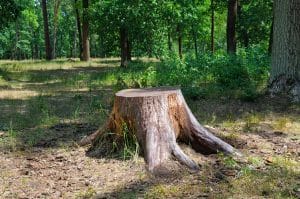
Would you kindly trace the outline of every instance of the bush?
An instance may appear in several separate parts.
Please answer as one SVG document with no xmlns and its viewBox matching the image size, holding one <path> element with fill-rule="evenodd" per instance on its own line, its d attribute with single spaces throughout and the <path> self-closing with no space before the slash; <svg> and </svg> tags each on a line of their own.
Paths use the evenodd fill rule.
<svg viewBox="0 0 300 199">
<path fill-rule="evenodd" d="M 230 89 L 244 88 L 248 86 L 247 85 L 251 84 L 250 76 L 246 67 L 243 65 L 242 60 L 237 57 L 232 56 L 226 56 L 228 57 L 224 57 L 218 61 L 212 69 L 212 73 L 215 80 L 218 85 L 223 88 Z"/>
<path fill-rule="evenodd" d="M 218 95 L 232 95 L 246 101 L 253 101 L 258 97 L 261 90 L 266 84 L 269 74 L 269 57 L 260 47 L 254 47 L 246 50 L 242 50 L 235 56 L 230 56 L 225 53 L 217 53 L 213 55 L 208 53 L 199 55 L 197 59 L 191 54 L 187 54 L 185 59 L 181 60 L 176 54 L 171 53 L 160 62 L 148 62 L 134 61 L 130 63 L 129 67 L 125 69 L 119 67 L 114 73 L 112 78 L 111 74 L 112 83 L 116 83 L 116 90 L 127 88 L 138 88 L 162 86 L 177 86 L 181 87 L 186 97 L 196 100 L 211 95 L 215 97 Z"/>
</svg>

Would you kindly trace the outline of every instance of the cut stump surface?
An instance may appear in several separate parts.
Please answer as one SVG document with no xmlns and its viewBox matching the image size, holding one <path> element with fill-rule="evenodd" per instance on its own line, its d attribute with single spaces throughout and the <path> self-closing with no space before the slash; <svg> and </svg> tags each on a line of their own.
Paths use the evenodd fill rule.
<svg viewBox="0 0 300 199">
<path fill-rule="evenodd" d="M 178 88 L 163 87 L 161 88 L 131 89 L 121 90 L 115 94 L 115 100 L 112 112 L 109 119 L 104 127 L 93 134 L 81 140 L 80 144 L 84 145 L 92 143 L 104 132 L 108 130 L 117 134 L 122 132 L 122 127 L 125 123 L 131 133 L 134 133 L 144 153 L 144 157 L 149 171 L 153 172 L 164 164 L 172 156 L 188 167 L 193 170 L 198 170 L 199 166 L 182 151 L 177 142 L 179 140 L 190 144 L 196 151 L 204 153 L 210 153 L 223 152 L 227 154 L 232 154 L 237 152 L 233 147 L 212 134 L 198 122 L 187 105 L 180 89 Z"/>
</svg>

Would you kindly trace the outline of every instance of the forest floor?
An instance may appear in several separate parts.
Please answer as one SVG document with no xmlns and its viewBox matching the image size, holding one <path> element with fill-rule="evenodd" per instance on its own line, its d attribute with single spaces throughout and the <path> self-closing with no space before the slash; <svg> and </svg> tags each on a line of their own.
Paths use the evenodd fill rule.
<svg viewBox="0 0 300 199">
<path fill-rule="evenodd" d="M 112 107 L 114 93 L 119 89 L 117 72 L 118 60 L 114 59 L 96 59 L 87 64 L 77 61 L 58 60 L 53 62 L 33 61 L 0 61 L 0 68 L 0 198 L 146 198 L 300 198 L 300 105 L 291 103 L 284 99 L 262 96 L 254 102 L 244 102 L 238 99 L 223 97 L 208 97 L 195 100 L 187 99 L 188 104 L 195 115 L 202 124 L 207 126 L 215 133 L 239 149 L 245 156 L 241 159 L 236 159 L 219 154 L 203 155 L 195 152 L 188 147 L 183 145 L 184 151 L 202 167 L 198 173 L 192 173 L 175 162 L 179 169 L 173 175 L 161 177 L 149 175 L 145 169 L 145 164 L 142 157 L 135 156 L 130 159 L 123 159 L 119 156 L 114 158 L 109 156 L 99 158 L 86 155 L 87 147 L 81 147 L 77 145 L 77 141 L 84 136 L 93 132 L 104 123 Z"/>
</svg>

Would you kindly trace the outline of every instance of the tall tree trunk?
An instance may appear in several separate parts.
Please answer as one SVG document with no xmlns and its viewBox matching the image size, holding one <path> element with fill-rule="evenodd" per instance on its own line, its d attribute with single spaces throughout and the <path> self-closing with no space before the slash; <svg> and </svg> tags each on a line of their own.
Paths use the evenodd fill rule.
<svg viewBox="0 0 300 199">
<path fill-rule="evenodd" d="M 102 34 L 99 33 L 99 54 L 100 58 L 104 58 L 105 57 L 104 44 L 104 39 L 102 35 Z"/>
<path fill-rule="evenodd" d="M 50 40 L 49 26 L 48 21 L 47 3 L 47 0 L 42 0 L 42 9 L 43 15 L 44 31 L 45 46 L 46 52 L 46 60 L 51 60 L 52 58 L 52 50 Z"/>
<path fill-rule="evenodd" d="M 196 32 L 194 24 L 192 24 L 192 28 L 193 36 L 194 43 L 195 57 L 198 58 L 198 45 L 197 36 L 197 32 Z"/>
<path fill-rule="evenodd" d="M 274 17 L 272 57 L 272 61 L 271 63 L 272 67 L 270 81 L 270 90 L 271 94 L 275 94 L 283 92 L 287 94 L 291 97 L 296 101 L 300 102 L 300 33 L 300 0 L 274 0 Z"/>
<path fill-rule="evenodd" d="M 215 27 L 214 23 L 215 19 L 214 8 L 214 0 L 211 0 L 211 51 L 213 54 L 215 50 L 214 41 L 214 31 Z"/>
<path fill-rule="evenodd" d="M 178 41 L 178 53 L 181 60 L 183 56 L 182 55 L 182 31 L 180 26 L 179 23 L 177 27 Z"/>
<path fill-rule="evenodd" d="M 72 57 L 75 58 L 77 53 L 77 49 L 76 51 L 77 47 L 77 39 L 76 41 L 77 35 L 75 29 L 74 31 L 73 35 L 74 33 L 73 38 L 74 36 L 73 40 L 73 44 Z M 76 25 L 75 26 L 76 28 Z"/>
<path fill-rule="evenodd" d="M 77 0 L 74 0 L 75 4 L 75 9 L 76 19 L 78 34 L 79 42 L 78 47 L 79 45 L 79 56 L 80 60 L 83 60 L 83 51 L 82 38 L 81 23 L 79 11 L 77 7 Z"/>
<path fill-rule="evenodd" d="M 127 41 L 126 39 L 128 49 L 127 52 L 127 60 L 131 61 L 132 59 L 132 53 L 131 55 L 132 49 L 130 48 L 132 48 L 131 44 L 131 40 L 129 39 L 128 30 L 127 33 Z"/>
<path fill-rule="evenodd" d="M 227 24 L 227 52 L 231 54 L 235 54 L 236 52 L 236 32 L 235 28 L 237 15 L 237 10 L 238 0 L 229 0 L 228 3 L 228 7 Z"/>
<path fill-rule="evenodd" d="M 123 27 L 120 28 L 120 39 L 121 57 L 121 67 L 127 67 L 129 62 L 131 61 L 131 50 L 129 38 L 128 32 L 127 28 L 123 26 Z"/>
<path fill-rule="evenodd" d="M 20 34 L 19 26 L 19 22 L 20 21 L 16 20 L 16 27 L 15 25 L 16 29 L 15 42 L 14 50 L 14 54 L 13 59 L 15 59 L 19 60 L 20 58 L 19 49 L 18 45 Z"/>
<path fill-rule="evenodd" d="M 53 54 L 52 56 L 55 60 L 56 56 L 56 50 L 57 32 L 58 21 L 59 9 L 61 2 L 61 0 L 55 0 L 54 3 L 54 13 L 53 28 L 53 52 L 52 50 Z"/>
<path fill-rule="evenodd" d="M 249 46 L 249 37 L 248 30 L 247 28 L 249 27 L 246 27 L 242 26 L 240 32 L 241 30 L 241 39 L 243 44 L 245 48 L 248 48 Z M 242 16 L 242 7 L 241 2 L 238 2 L 237 13 L 239 18 L 243 17 Z"/>
<path fill-rule="evenodd" d="M 89 0 L 83 0 L 82 2 L 83 7 L 83 11 L 82 28 L 82 35 L 83 53 L 83 61 L 89 61 L 90 57 L 90 52 L 89 35 L 89 17 L 88 12 L 89 4 Z"/>
<path fill-rule="evenodd" d="M 34 57 L 34 49 L 35 37 L 35 33 L 34 35 L 35 30 L 33 28 L 31 31 L 31 39 L 30 43 L 31 49 L 31 58 L 33 61 Z"/>
<path fill-rule="evenodd" d="M 171 31 L 169 28 L 168 33 L 168 48 L 171 53 L 172 50 L 172 40 L 171 35 Z"/>
<path fill-rule="evenodd" d="M 38 30 L 34 30 L 33 33 L 33 37 L 34 37 L 33 41 L 34 51 L 33 59 L 38 59 L 39 58 L 39 54 L 38 51 L 39 53 L 38 46 L 38 36 L 36 35 L 39 35 L 39 32 L 36 31 Z"/>
<path fill-rule="evenodd" d="M 272 21 L 270 31 L 269 43 L 268 50 L 269 55 L 273 54 L 272 53 L 273 38 L 273 34 L 274 22 L 274 12 L 273 10 L 273 14 Z"/>
</svg>

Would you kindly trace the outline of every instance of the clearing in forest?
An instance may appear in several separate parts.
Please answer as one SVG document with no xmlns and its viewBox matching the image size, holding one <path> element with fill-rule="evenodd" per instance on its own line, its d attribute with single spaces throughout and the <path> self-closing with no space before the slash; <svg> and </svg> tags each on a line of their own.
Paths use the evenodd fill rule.
<svg viewBox="0 0 300 199">
<path fill-rule="evenodd" d="M 143 77 L 160 63 L 155 60 L 147 60 L 137 61 L 134 71 L 119 68 L 119 59 L 95 59 L 88 63 L 59 60 L 51 62 L 37 61 L 0 61 L 0 198 L 167 198 L 300 198 L 300 168 L 299 163 L 300 149 L 300 105 L 291 104 L 283 99 L 262 96 L 253 102 L 247 102 L 214 93 L 195 99 L 186 95 L 187 103 L 197 119 L 214 133 L 241 151 L 245 156 L 245 160 L 236 160 L 222 154 L 202 155 L 195 152 L 185 145 L 179 147 L 200 166 L 200 172 L 192 173 L 177 163 L 173 175 L 154 178 L 146 172 L 143 158 L 138 156 L 135 145 L 130 145 L 118 154 L 100 156 L 86 155 L 87 147 L 80 147 L 76 142 L 84 136 L 92 133 L 105 123 L 112 108 L 114 93 L 123 88 L 144 86 Z M 155 77 L 162 77 L 169 74 L 157 74 L 151 81 L 156 81 Z"/>
</svg>

